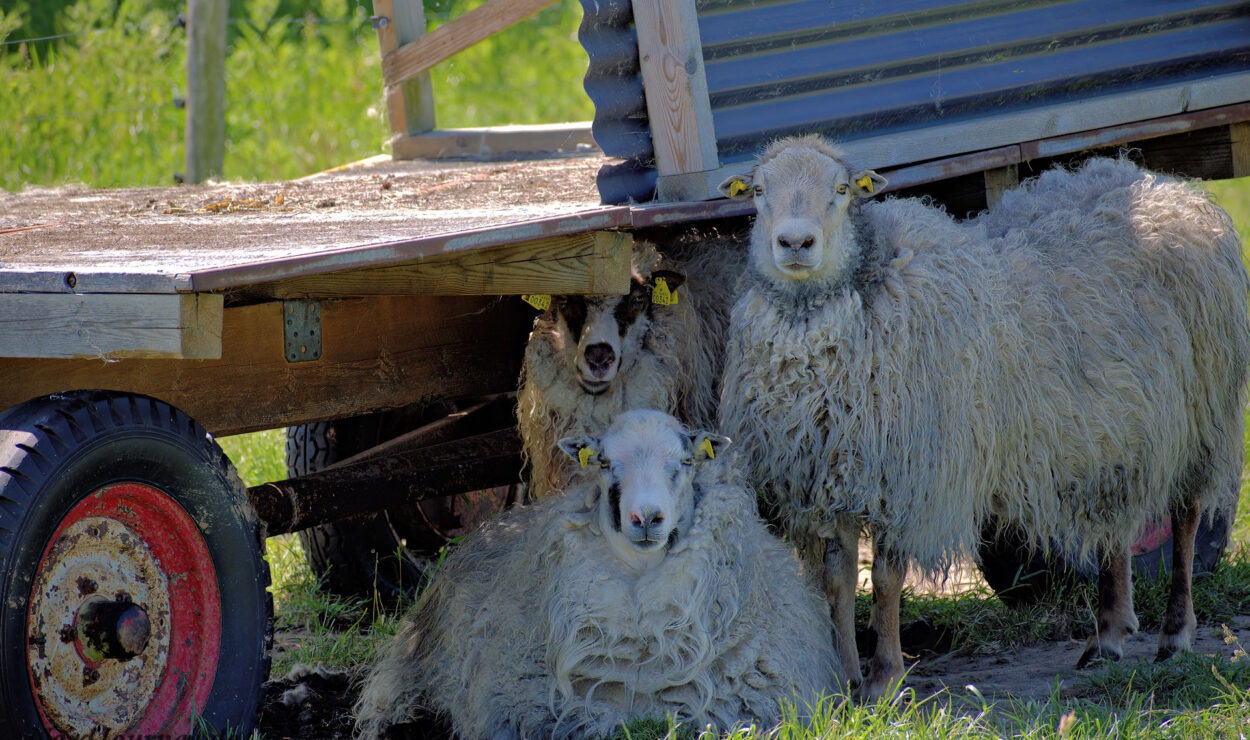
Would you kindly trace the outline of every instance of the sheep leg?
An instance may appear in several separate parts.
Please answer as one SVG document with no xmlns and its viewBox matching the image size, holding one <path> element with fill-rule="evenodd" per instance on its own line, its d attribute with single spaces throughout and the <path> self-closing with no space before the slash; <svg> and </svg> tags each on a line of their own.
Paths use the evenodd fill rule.
<svg viewBox="0 0 1250 740">
<path fill-rule="evenodd" d="M 903 676 L 903 661 L 901 648 L 900 623 L 901 592 L 906 572 L 905 564 L 878 546 L 874 550 L 874 558 L 872 567 L 873 605 L 871 624 L 876 634 L 876 648 L 870 661 L 867 681 L 861 692 L 861 697 L 874 699 L 887 695 Z"/>
<path fill-rule="evenodd" d="M 1170 591 L 1155 662 L 1166 660 L 1177 652 L 1190 650 L 1197 623 L 1193 608 L 1191 586 L 1196 534 L 1201 516 L 1200 504 L 1195 499 L 1178 503 L 1172 513 L 1173 558 Z"/>
<path fill-rule="evenodd" d="M 844 671 L 851 686 L 860 686 L 863 678 L 856 643 L 855 620 L 855 599 L 857 582 L 859 526 L 853 519 L 842 519 L 836 525 L 833 537 L 825 543 L 823 584 L 836 632 L 834 636 Z"/>
<path fill-rule="evenodd" d="M 1123 653 L 1123 641 L 1129 635 L 1137 631 L 1138 622 L 1133 609 L 1132 590 L 1131 557 L 1127 547 L 1119 549 L 1099 565 L 1099 606 L 1095 632 L 1089 639 L 1076 667 L 1080 669 L 1098 659 L 1119 660 Z"/>
</svg>

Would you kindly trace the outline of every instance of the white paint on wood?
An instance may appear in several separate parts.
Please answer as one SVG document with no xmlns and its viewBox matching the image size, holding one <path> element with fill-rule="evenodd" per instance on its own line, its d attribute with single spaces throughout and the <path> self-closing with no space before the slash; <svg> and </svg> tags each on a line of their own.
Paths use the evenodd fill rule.
<svg viewBox="0 0 1250 740">
<path fill-rule="evenodd" d="M 53 358 L 96 358 L 104 360 L 131 358 L 215 359 L 221 356 L 223 298 L 216 294 L 181 295 L 129 294 L 55 294 L 11 293 L 0 295 L 0 357 Z"/>
</svg>

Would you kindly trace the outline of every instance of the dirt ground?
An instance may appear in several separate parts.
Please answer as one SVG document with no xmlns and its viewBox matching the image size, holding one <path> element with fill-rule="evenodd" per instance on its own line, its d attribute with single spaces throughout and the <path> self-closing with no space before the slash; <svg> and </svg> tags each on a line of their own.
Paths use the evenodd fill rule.
<svg viewBox="0 0 1250 740">
<path fill-rule="evenodd" d="M 1061 698 L 1070 699 L 1082 696 L 1081 678 L 1106 669 L 1096 666 L 1079 671 L 1074 667 L 1083 649 L 1083 640 L 1044 641 L 1028 646 L 1006 646 L 995 655 L 964 655 L 943 651 L 932 630 L 917 624 L 903 626 L 903 649 L 910 668 L 906 684 L 924 698 L 948 688 L 953 696 L 970 695 L 972 685 L 988 700 L 1044 700 L 1050 697 L 1057 684 Z M 259 724 L 264 738 L 350 738 L 351 726 L 350 712 L 357 693 L 358 673 L 334 673 L 298 666 L 287 676 L 274 676 L 267 685 L 267 699 Z M 951 594 L 983 584 L 975 567 L 958 568 L 943 584 L 931 584 L 912 579 L 910 585 L 918 592 Z M 1208 624 L 1199 626 L 1194 649 L 1198 654 L 1231 657 L 1236 646 L 1226 645 L 1220 624 Z M 1142 631 L 1126 641 L 1124 661 L 1152 661 L 1159 635 Z M 1240 616 L 1227 625 L 1243 646 L 1250 646 L 1250 616 Z M 411 728 L 405 737 L 422 738 L 446 737 L 446 729 L 434 724 Z M 277 635 L 277 644 L 294 636 Z M 860 579 L 867 585 L 867 569 Z M 861 565 L 867 565 L 866 552 L 861 559 Z M 865 641 L 861 635 L 860 649 L 865 650 Z"/>
</svg>

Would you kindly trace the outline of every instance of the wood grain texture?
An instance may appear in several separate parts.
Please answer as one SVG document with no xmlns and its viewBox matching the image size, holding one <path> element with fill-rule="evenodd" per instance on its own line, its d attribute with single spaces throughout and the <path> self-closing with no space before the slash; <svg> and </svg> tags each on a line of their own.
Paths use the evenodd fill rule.
<svg viewBox="0 0 1250 740">
<path fill-rule="evenodd" d="M 427 71 L 439 63 L 470 46 L 518 22 L 551 4 L 555 0 L 491 0 L 442 25 L 415 41 L 408 43 L 391 53 L 384 52 L 382 63 L 383 78 L 386 86 L 394 86 Z"/>
<path fill-rule="evenodd" d="M 84 388 L 102 388 L 153 395 L 185 411 L 215 434 L 225 435 L 347 416 L 437 398 L 453 398 L 514 391 L 523 349 L 535 312 L 516 298 L 377 297 L 322 302 L 323 351 L 320 360 L 290 364 L 283 356 L 282 303 L 274 302 L 224 310 L 221 358 L 210 360 L 123 359 L 119 361 L 72 359 L 0 359 L 0 410 L 44 394 Z"/>
<path fill-rule="evenodd" d="M 706 80 L 694 0 L 633 0 L 633 6 L 644 87 L 658 174 L 664 176 L 713 170 L 719 167 L 716 140 Z"/>
<path fill-rule="evenodd" d="M 225 144 L 225 66 L 227 35 L 228 0 L 189 0 L 187 14 L 187 71 L 185 176 L 186 182 L 197 183 L 222 176 Z"/>
<path fill-rule="evenodd" d="M 1236 178 L 1250 176 L 1250 123 L 1240 122 L 1230 125 L 1230 137 L 1232 160 L 1232 176 Z"/>
<path fill-rule="evenodd" d="M 281 298 L 318 298 L 366 295 L 518 295 L 531 293 L 572 294 L 600 293 L 623 294 L 628 292 L 632 236 L 625 232 L 602 231 L 550 237 L 496 248 L 453 253 L 381 268 L 349 270 L 262 284 L 241 290 L 248 297 Z"/>
<path fill-rule="evenodd" d="M 126 358 L 165 358 L 210 359 L 220 357 L 223 314 L 222 295 L 130 294 L 72 294 L 0 293 L 0 356 L 36 358 L 95 358 L 103 360 Z"/>
<path fill-rule="evenodd" d="M 436 126 L 436 120 L 432 81 L 428 74 L 417 74 L 402 82 L 386 86 L 385 101 L 393 140 L 409 135 L 432 131 Z M 388 19 L 387 24 L 378 23 L 376 27 L 382 61 L 402 46 L 415 41 L 426 33 L 424 11 L 422 0 L 374 0 L 375 16 Z"/>
</svg>

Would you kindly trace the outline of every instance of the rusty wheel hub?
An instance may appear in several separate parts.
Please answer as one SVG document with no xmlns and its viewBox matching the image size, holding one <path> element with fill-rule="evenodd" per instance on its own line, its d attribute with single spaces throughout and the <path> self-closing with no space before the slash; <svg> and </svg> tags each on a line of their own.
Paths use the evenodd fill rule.
<svg viewBox="0 0 1250 740">
<path fill-rule="evenodd" d="M 52 544 L 33 585 L 30 608 L 30 671 L 45 712 L 56 726 L 75 736 L 118 733 L 129 728 L 149 703 L 166 667 L 169 644 L 169 584 L 151 551 L 134 531 L 115 519 L 86 516 L 64 529 Z"/>
</svg>

